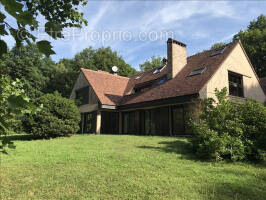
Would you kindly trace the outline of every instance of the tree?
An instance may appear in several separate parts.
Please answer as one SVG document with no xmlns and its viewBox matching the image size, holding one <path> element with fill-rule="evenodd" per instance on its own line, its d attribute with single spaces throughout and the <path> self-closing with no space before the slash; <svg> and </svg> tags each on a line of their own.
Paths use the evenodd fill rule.
<svg viewBox="0 0 266 200">
<path fill-rule="evenodd" d="M 154 68 L 159 66 L 162 65 L 162 57 L 158 56 L 158 57 L 153 56 L 152 55 L 151 60 L 147 60 L 142 64 L 139 65 L 139 66 L 142 72 L 143 71 L 147 71 Z"/>
<path fill-rule="evenodd" d="M 76 55 L 74 59 L 74 64 L 76 68 L 76 71 L 79 71 L 81 67 L 82 68 L 90 69 L 95 70 L 99 70 L 106 71 L 112 73 L 112 67 L 114 66 L 118 66 L 118 75 L 125 76 L 130 76 L 136 73 L 136 70 L 126 63 L 122 57 L 118 55 L 116 51 L 112 51 L 110 47 L 106 47 L 106 48 L 102 47 L 98 49 L 93 49 L 92 47 L 88 47 L 81 52 L 77 54 Z"/>
<path fill-rule="evenodd" d="M 53 38 L 55 39 L 59 38 L 63 38 L 62 32 L 63 28 L 68 27 L 81 27 L 84 23 L 86 26 L 87 22 L 83 17 L 83 14 L 78 12 L 78 6 L 80 5 L 84 6 L 87 2 L 87 0 L 21 0 L 0 0 L 0 5 L 4 7 L 5 13 L 0 11 L 0 35 L 11 35 L 15 40 L 18 47 L 22 45 L 24 41 L 28 43 L 35 42 L 37 38 L 30 33 L 38 29 L 39 25 L 37 18 L 41 16 L 47 21 L 45 24 L 45 32 Z M 55 53 L 52 49 L 50 42 L 44 40 L 36 42 L 41 53 L 46 54 L 44 55 L 48 56 Z M 0 57 L 8 51 L 7 45 L 4 40 L 0 40 Z M 15 27 L 6 21 L 6 13 L 13 17 L 16 21 L 17 26 Z"/>
<path fill-rule="evenodd" d="M 41 96 L 46 85 L 49 80 L 49 76 L 44 76 L 45 71 L 55 63 L 48 58 L 43 58 L 42 54 L 38 50 L 37 45 L 25 45 L 27 46 L 15 47 L 0 59 L 0 73 L 9 76 L 13 80 L 19 79 L 23 84 L 23 88 L 26 92 L 27 96 L 31 98 L 35 98 Z"/>
<path fill-rule="evenodd" d="M 0 0 L 1 10 L 3 5 L 4 11 L 0 10 L 0 36 L 10 35 L 15 39 L 17 47 L 20 47 L 25 42 L 29 45 L 37 39 L 31 32 L 38 29 L 39 25 L 37 19 L 38 16 L 42 16 L 46 20 L 45 29 L 46 33 L 55 39 L 63 37 L 62 32 L 63 28 L 68 27 L 80 27 L 88 22 L 83 18 L 83 14 L 78 12 L 78 5 L 84 5 L 88 2 L 85 0 L 41 0 L 43 1 L 35 0 Z M 1 104 L 7 109 L 9 109 L 11 114 L 22 113 L 27 105 L 29 104 L 29 98 L 19 93 L 10 91 L 8 81 L 3 81 L 2 90 L 7 91 L 5 97 L 1 99 Z M 55 53 L 52 49 L 50 42 L 43 40 L 36 43 L 40 52 L 48 56 Z M 7 134 L 8 124 L 4 116 L 0 115 L 0 135 Z M 0 39 L 0 58 L 9 51 L 6 42 Z M 16 27 L 13 27 L 6 19 L 6 14 L 12 16 L 16 22 Z M 2 145 L 0 148 L 3 148 L 7 143 L 2 140 Z"/>
<path fill-rule="evenodd" d="M 238 34 L 235 35 L 233 39 L 235 40 L 240 39 L 254 68 L 256 72 L 259 77 L 265 77 L 266 75 L 266 39 L 265 41 L 266 35 L 266 17 L 265 15 L 261 15 L 256 19 L 258 20 L 251 21 L 247 29 L 247 30 L 242 31 L 244 30 L 239 31 Z"/>
<path fill-rule="evenodd" d="M 47 83 L 44 93 L 54 93 L 52 92 L 57 91 L 64 97 L 69 98 L 70 94 L 71 91 L 77 78 L 77 72 L 71 68 L 64 64 L 64 62 L 60 62 L 56 64 L 51 68 L 50 69 L 50 73 L 49 77 L 50 79 Z"/>
<path fill-rule="evenodd" d="M 15 120 L 17 120 L 21 118 L 25 113 L 34 113 L 40 110 L 39 109 L 39 108 L 34 106 L 30 101 L 30 100 L 26 95 L 23 89 L 22 90 L 22 85 L 20 81 L 18 79 L 15 81 L 10 80 L 7 76 L 4 76 L 0 75 L 0 136 L 4 135 L 5 136 L 7 135 L 9 131 L 13 128 Z M 9 148 L 13 148 L 15 147 L 11 141 L 6 138 L 8 137 L 5 137 L 0 139 L 0 140 L 2 144 L 0 144 L 0 152 L 2 152 L 6 153 L 5 147 L 8 146 Z"/>
<path fill-rule="evenodd" d="M 211 50 L 217 49 L 226 45 L 226 43 L 220 42 L 221 43 L 216 43 L 212 45 Z"/>
</svg>

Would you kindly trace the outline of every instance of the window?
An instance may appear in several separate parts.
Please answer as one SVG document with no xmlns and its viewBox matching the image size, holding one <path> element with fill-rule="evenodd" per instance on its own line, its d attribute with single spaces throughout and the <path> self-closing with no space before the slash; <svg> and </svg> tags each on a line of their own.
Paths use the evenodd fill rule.
<svg viewBox="0 0 266 200">
<path fill-rule="evenodd" d="M 76 100 L 75 98 L 76 105 L 80 106 L 81 105 L 88 104 L 89 100 L 89 87 L 86 87 L 76 90 Z"/>
<path fill-rule="evenodd" d="M 243 90 L 243 79 L 242 75 L 236 73 L 230 72 L 228 73 L 229 85 L 229 95 L 241 97 L 244 97 Z"/>
<path fill-rule="evenodd" d="M 218 55 L 223 53 L 226 48 L 226 46 L 220 48 L 218 48 L 212 51 L 211 55 L 210 56 L 210 57 Z"/>
<path fill-rule="evenodd" d="M 201 68 L 193 70 L 188 76 L 188 77 L 202 74 L 206 69 L 206 67 L 201 67 Z"/>
<path fill-rule="evenodd" d="M 134 79 L 137 80 L 141 78 L 141 76 L 138 76 Z"/>
</svg>

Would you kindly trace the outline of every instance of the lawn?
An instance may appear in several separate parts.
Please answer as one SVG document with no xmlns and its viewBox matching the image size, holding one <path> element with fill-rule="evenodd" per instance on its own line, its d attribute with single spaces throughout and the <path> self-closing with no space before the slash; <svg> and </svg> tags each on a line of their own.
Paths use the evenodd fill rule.
<svg viewBox="0 0 266 200">
<path fill-rule="evenodd" d="M 237 199 L 241 200 L 250 199 L 266 199 L 266 167 L 261 165 L 255 165 L 244 163 L 214 163 L 197 160 L 189 150 L 188 141 L 184 139 L 169 137 L 133 136 L 119 135 L 76 135 L 69 138 L 62 138 L 50 140 L 16 141 L 17 150 L 10 150 L 8 155 L 1 154 L 1 172 L 0 176 L 1 182 L 1 199 L 8 199 L 132 199 L 216 199 Z"/>
</svg>

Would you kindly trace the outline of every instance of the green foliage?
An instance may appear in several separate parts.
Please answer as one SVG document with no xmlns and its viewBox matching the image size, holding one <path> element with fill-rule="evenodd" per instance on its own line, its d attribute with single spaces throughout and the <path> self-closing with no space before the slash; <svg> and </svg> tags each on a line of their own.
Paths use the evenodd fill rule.
<svg viewBox="0 0 266 200">
<path fill-rule="evenodd" d="M 118 55 L 116 51 L 112 51 L 110 47 L 95 49 L 91 47 L 85 49 L 81 52 L 77 54 L 76 55 L 73 61 L 76 68 L 76 71 L 79 72 L 80 68 L 84 68 L 88 69 L 97 70 L 108 71 L 106 72 L 112 73 L 112 67 L 114 66 L 118 66 L 118 75 L 125 76 L 130 76 L 136 73 L 135 69 L 130 67 L 130 65 L 126 63 L 122 57 Z"/>
<path fill-rule="evenodd" d="M 91 47 L 76 55 L 74 59 L 63 59 L 56 63 L 49 58 L 43 57 L 36 45 L 32 44 L 30 45 L 22 46 L 19 48 L 15 47 L 0 59 L 0 73 L 10 77 L 13 80 L 20 79 L 23 84 L 23 88 L 28 96 L 31 98 L 37 98 L 46 93 L 52 93 L 57 90 L 62 96 L 68 98 L 77 78 L 80 68 L 86 68 L 96 70 L 102 70 L 112 72 L 111 67 L 115 65 L 119 67 L 118 75 L 129 76 L 135 73 L 137 71 L 129 66 L 130 65 L 125 62 L 122 57 L 118 56 L 117 53 L 108 48 L 92 49 Z"/>
<path fill-rule="evenodd" d="M 28 44 L 36 41 L 36 37 L 30 33 L 38 29 L 39 25 L 36 19 L 37 17 L 41 16 L 47 21 L 45 25 L 45 32 L 49 35 L 55 39 L 63 37 L 62 32 L 63 28 L 68 27 L 80 27 L 84 24 L 87 25 L 87 21 L 83 17 L 83 13 L 78 13 L 78 6 L 83 6 L 87 4 L 87 0 L 47 0 L 43 1 L 29 0 L 0 0 L 0 5 L 4 7 L 5 13 L 0 12 L 0 35 L 11 35 L 15 40 L 18 47 L 22 45 L 24 41 Z M 52 47 L 48 41 L 41 41 L 37 43 L 40 52 L 48 56 L 55 53 L 52 49 Z M 13 17 L 16 21 L 17 27 L 12 27 L 6 20 L 6 13 Z M 0 57 L 5 53 L 7 53 L 6 43 L 1 40 L 0 43 Z"/>
<path fill-rule="evenodd" d="M 45 41 L 47 40 L 44 40 L 40 41 L 36 43 L 38 48 L 40 52 L 44 53 L 47 57 L 52 54 L 56 54 L 55 53 L 52 49 L 52 47 L 50 43 L 51 42 Z"/>
<path fill-rule="evenodd" d="M 139 66 L 142 72 L 143 71 L 147 71 L 156 67 L 158 67 L 162 65 L 162 57 L 158 56 L 158 57 L 153 56 L 152 55 L 151 60 L 146 60 L 144 63 L 139 65 Z"/>
<path fill-rule="evenodd" d="M 216 43 L 212 45 L 211 50 L 213 50 L 224 46 L 225 44 L 226 46 L 226 43 L 220 42 L 221 43 Z"/>
<path fill-rule="evenodd" d="M 242 160 L 256 160 L 261 161 L 266 160 L 265 154 L 266 152 L 266 108 L 262 105 L 252 100 L 248 100 L 244 103 L 240 103 L 231 101 L 226 99 L 227 92 L 226 87 L 220 91 L 215 90 L 217 101 L 211 98 L 204 100 L 203 105 L 202 112 L 198 120 L 191 121 L 191 125 L 195 136 L 192 141 L 194 149 L 199 156 L 208 159 L 216 159 L 214 160 L 228 159 L 233 161 Z"/>
<path fill-rule="evenodd" d="M 22 84 L 21 83 L 18 79 L 15 81 L 11 81 L 8 77 L 4 76 L 0 76 L 0 136 L 6 136 L 13 130 L 15 126 L 18 122 L 24 115 L 26 113 L 34 113 L 38 111 L 40 109 L 38 109 L 32 104 L 22 88 Z M 13 142 L 12 142 L 5 137 L 2 137 L 1 140 L 0 150 L 5 153 L 6 153 L 5 147 L 14 148 Z"/>
<path fill-rule="evenodd" d="M 38 97 L 42 95 L 48 81 L 49 81 L 49 77 L 44 74 L 48 67 L 51 67 L 52 64 L 48 65 L 47 60 L 51 60 L 48 58 L 43 58 L 36 45 L 26 45 L 28 46 L 15 47 L 0 59 L 0 73 L 10 77 L 12 80 L 16 80 L 17 77 L 23 84 L 23 88 L 28 96 L 32 98 Z"/>
<path fill-rule="evenodd" d="M 256 19 L 258 20 L 251 21 L 247 29 L 247 30 L 242 31 L 242 30 L 237 34 L 234 36 L 234 40 L 239 39 L 240 39 L 255 70 L 259 77 L 265 77 L 266 75 L 266 44 L 265 40 L 266 36 L 266 17 L 265 15 L 261 15 Z"/>
<path fill-rule="evenodd" d="M 26 131 L 38 137 L 45 138 L 50 138 L 69 135 L 74 134 L 79 130 L 80 114 L 77 107 L 75 106 L 74 102 L 68 99 L 61 97 L 59 93 L 55 93 L 53 94 L 47 94 L 43 96 L 36 99 L 35 102 L 36 105 L 43 105 L 43 109 L 39 112 L 29 116 L 29 118 L 23 122 L 25 127 Z"/>
<path fill-rule="evenodd" d="M 7 44 L 2 40 L 0 40 L 0 56 L 1 58 L 3 54 L 6 53 L 7 53 L 8 47 L 7 49 Z"/>
</svg>

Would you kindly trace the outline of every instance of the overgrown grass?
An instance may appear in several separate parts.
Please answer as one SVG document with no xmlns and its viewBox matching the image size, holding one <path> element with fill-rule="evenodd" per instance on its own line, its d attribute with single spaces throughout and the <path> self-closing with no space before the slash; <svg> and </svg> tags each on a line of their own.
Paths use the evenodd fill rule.
<svg viewBox="0 0 266 200">
<path fill-rule="evenodd" d="M 266 167 L 259 165 L 254 165 L 243 163 L 214 163 L 199 161 L 189 151 L 187 140 L 178 138 L 113 135 L 77 135 L 70 138 L 62 138 L 50 140 L 16 141 L 17 150 L 10 150 L 8 155 L 1 154 L 1 172 L 0 176 L 1 182 L 1 199 L 8 199 L 153 199 L 227 199 L 242 199 L 266 199 Z"/>
</svg>

